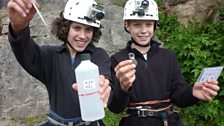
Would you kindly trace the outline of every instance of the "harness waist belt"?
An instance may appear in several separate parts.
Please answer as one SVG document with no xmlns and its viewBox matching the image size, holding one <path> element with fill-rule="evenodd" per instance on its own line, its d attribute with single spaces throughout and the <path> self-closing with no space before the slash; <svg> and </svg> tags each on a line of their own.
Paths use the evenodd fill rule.
<svg viewBox="0 0 224 126">
<path fill-rule="evenodd" d="M 172 105 L 169 106 L 164 108 L 158 109 L 154 109 L 140 108 L 142 109 L 135 108 L 131 108 L 129 107 L 127 111 L 127 114 L 136 115 L 134 116 L 143 117 L 162 117 L 162 113 L 167 113 L 165 114 L 170 115 L 175 112 L 176 112 L 173 107 Z"/>
<path fill-rule="evenodd" d="M 59 126 L 82 126 L 89 125 L 93 123 L 98 123 L 97 121 L 91 122 L 86 122 L 81 120 L 83 119 L 79 118 L 65 119 L 60 116 L 56 113 L 50 109 L 49 112 L 47 119 L 53 124 Z"/>
<path fill-rule="evenodd" d="M 138 102 L 133 102 L 129 103 L 129 106 L 140 106 L 143 105 L 141 106 L 148 105 L 152 105 L 166 103 L 170 103 L 171 101 L 171 99 L 167 99 L 163 100 L 156 100 L 152 101 Z"/>
</svg>

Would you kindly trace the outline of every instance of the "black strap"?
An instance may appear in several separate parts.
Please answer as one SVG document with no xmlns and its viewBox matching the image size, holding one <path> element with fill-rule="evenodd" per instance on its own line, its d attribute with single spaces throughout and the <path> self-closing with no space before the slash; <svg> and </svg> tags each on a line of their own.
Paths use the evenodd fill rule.
<svg viewBox="0 0 224 126">
<path fill-rule="evenodd" d="M 158 112 L 154 111 L 150 111 L 144 108 L 140 109 L 129 109 L 126 111 L 128 115 L 129 114 L 130 114 L 134 116 L 143 117 L 154 117 L 163 118 L 161 119 L 166 120 L 167 116 L 168 116 L 175 112 L 173 108 L 174 107 L 171 107 L 167 109 L 162 111 L 156 111 Z"/>
<path fill-rule="evenodd" d="M 57 117 L 50 114 L 48 114 L 48 118 L 49 122 L 53 124 L 61 126 L 60 125 L 64 126 L 65 124 L 66 126 L 71 125 L 72 122 L 72 126 L 74 126 L 82 122 L 81 120 L 73 121 L 71 121 L 67 122 L 69 121 L 64 121 L 58 118 Z"/>
<path fill-rule="evenodd" d="M 49 111 L 48 115 L 49 119 L 53 119 L 53 121 L 55 121 L 64 125 L 68 125 L 68 124 L 72 123 L 73 125 L 78 124 L 82 122 L 83 122 L 81 118 L 79 116 L 79 118 L 65 119 L 56 113 L 50 108 Z"/>
<path fill-rule="evenodd" d="M 134 116 L 143 117 L 159 117 L 159 114 L 155 112 L 151 112 L 144 109 L 128 109 L 127 112 L 127 114 L 130 114 Z"/>
<path fill-rule="evenodd" d="M 54 126 L 100 126 L 100 122 L 99 121 L 87 122 L 83 121 L 77 122 L 65 122 L 61 120 L 57 120 L 55 117 L 54 119 L 48 116 L 48 124 L 50 124 Z M 44 124 L 43 126 L 45 126 Z"/>
<path fill-rule="evenodd" d="M 168 126 L 168 122 L 167 118 L 168 114 L 166 112 L 162 112 L 164 113 L 161 113 L 164 125 L 164 126 Z"/>
</svg>

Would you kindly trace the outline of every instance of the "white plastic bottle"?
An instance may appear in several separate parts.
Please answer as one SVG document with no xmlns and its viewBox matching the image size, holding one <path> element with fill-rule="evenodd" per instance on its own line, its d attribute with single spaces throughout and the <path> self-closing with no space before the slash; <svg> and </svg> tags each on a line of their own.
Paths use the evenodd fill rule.
<svg viewBox="0 0 224 126">
<path fill-rule="evenodd" d="M 81 62 L 75 70 L 77 85 L 78 83 L 78 91 L 80 106 L 81 112 L 81 116 L 82 120 L 87 121 L 93 121 L 101 119 L 105 116 L 105 113 L 103 105 L 103 101 L 100 99 L 98 91 L 99 87 L 99 71 L 98 66 L 91 62 L 90 59 L 90 54 L 86 53 L 87 54 L 81 54 Z"/>
</svg>

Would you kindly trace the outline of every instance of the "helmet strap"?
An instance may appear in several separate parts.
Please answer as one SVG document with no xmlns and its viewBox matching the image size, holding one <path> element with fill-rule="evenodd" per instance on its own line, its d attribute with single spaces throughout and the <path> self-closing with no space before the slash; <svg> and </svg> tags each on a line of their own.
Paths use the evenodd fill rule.
<svg viewBox="0 0 224 126">
<path fill-rule="evenodd" d="M 71 42 L 66 41 L 67 44 L 68 42 L 68 44 L 72 50 L 76 52 L 76 51 L 72 46 L 70 43 Z"/>
<path fill-rule="evenodd" d="M 157 21 L 155 21 L 154 26 L 154 30 L 157 30 Z"/>
</svg>

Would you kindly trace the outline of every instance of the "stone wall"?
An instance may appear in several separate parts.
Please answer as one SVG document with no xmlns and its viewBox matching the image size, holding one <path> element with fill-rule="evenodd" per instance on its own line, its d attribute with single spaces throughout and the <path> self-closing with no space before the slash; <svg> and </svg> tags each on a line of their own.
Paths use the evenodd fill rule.
<svg viewBox="0 0 224 126">
<path fill-rule="evenodd" d="M 180 23 L 184 25 L 187 25 L 189 21 L 195 22 L 199 22 L 203 23 L 207 21 L 214 22 L 214 24 L 217 20 L 218 13 L 218 9 L 223 5 L 224 1 L 218 0 L 164 0 L 165 4 L 164 5 L 166 9 L 167 12 L 177 16 Z"/>
<path fill-rule="evenodd" d="M 168 2 L 169 6 L 176 6 L 176 5 L 184 3 L 188 1 L 189 0 L 165 0 Z"/>
</svg>

